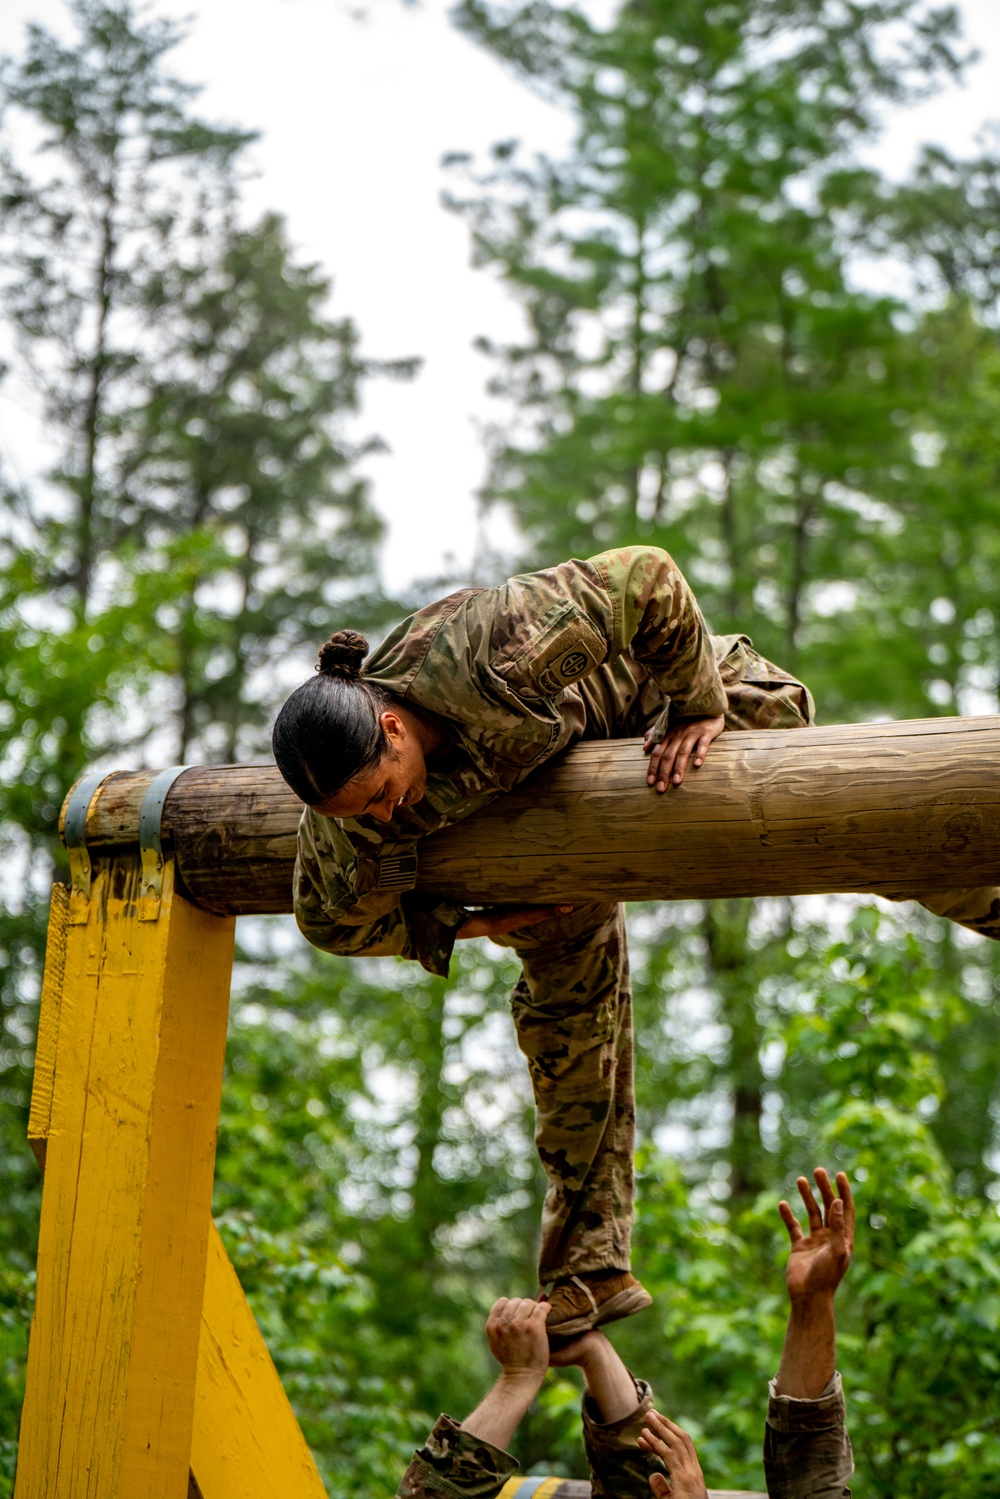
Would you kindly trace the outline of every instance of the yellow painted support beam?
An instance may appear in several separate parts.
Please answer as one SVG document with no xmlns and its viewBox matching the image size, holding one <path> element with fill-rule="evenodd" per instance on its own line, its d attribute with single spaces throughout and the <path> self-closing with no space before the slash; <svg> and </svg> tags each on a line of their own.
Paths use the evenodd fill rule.
<svg viewBox="0 0 1000 1499">
<path fill-rule="evenodd" d="M 28 1132 L 28 1139 L 40 1167 L 44 1171 L 55 1084 L 70 898 L 68 888 L 62 884 L 53 884 L 47 935 L 45 963 L 40 1004 Z"/>
<path fill-rule="evenodd" d="M 209 1499 L 326 1499 L 326 1490 L 219 1234 L 211 1225 L 197 1376 L 191 1467 L 198 1491 Z"/>
<path fill-rule="evenodd" d="M 198 909 L 174 892 L 172 860 L 165 867 L 160 919 L 137 921 L 141 865 L 135 855 L 118 858 L 96 869 L 86 924 L 65 927 L 65 965 L 53 1035 L 58 1046 L 50 1067 L 43 1044 L 43 1081 L 33 1102 L 34 1129 L 41 1130 L 48 1110 L 36 1309 L 31 1333 L 15 1499 L 184 1499 L 188 1484 L 216 1137 L 223 1067 L 234 923 Z"/>
</svg>

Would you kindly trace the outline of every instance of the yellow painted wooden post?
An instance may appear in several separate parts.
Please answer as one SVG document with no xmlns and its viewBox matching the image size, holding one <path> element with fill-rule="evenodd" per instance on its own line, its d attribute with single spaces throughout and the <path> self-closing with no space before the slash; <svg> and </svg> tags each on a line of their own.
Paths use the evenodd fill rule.
<svg viewBox="0 0 1000 1499">
<path fill-rule="evenodd" d="M 47 934 L 45 965 L 39 1011 L 39 1019 L 28 1130 L 28 1139 L 40 1167 L 44 1170 L 51 1117 L 57 1059 L 70 897 L 68 887 L 58 883 L 53 885 Z"/>
<path fill-rule="evenodd" d="M 65 960 L 57 1022 L 57 1057 L 42 1070 L 53 1079 L 49 1098 L 39 1092 L 34 1128 L 47 1127 L 36 1311 L 31 1333 L 15 1499 L 184 1499 L 188 1492 L 196 1378 L 233 945 L 233 920 L 204 913 L 174 891 L 172 861 L 165 862 L 159 919 L 139 919 L 141 868 L 136 854 L 97 865 L 84 924 L 65 925 Z"/>
<path fill-rule="evenodd" d="M 258 1327 L 214 1224 L 210 1233 L 190 1466 L 199 1492 L 207 1499 L 324 1499 L 326 1491 Z"/>
</svg>

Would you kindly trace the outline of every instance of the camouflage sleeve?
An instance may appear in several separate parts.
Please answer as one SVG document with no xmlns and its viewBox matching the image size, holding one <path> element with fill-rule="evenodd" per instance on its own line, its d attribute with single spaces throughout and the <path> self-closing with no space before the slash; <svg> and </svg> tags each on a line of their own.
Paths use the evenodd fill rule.
<svg viewBox="0 0 1000 1499">
<path fill-rule="evenodd" d="M 306 808 L 300 823 L 293 883 L 295 916 L 300 930 L 311 944 L 323 950 L 347 956 L 397 955 L 419 961 L 428 972 L 446 977 L 457 931 L 467 914 L 461 906 L 418 895 L 414 890 L 379 888 L 380 869 L 386 870 L 385 883 L 403 884 L 415 874 L 415 854 L 412 846 L 382 843 L 379 857 L 365 858 L 337 822 Z"/>
<path fill-rule="evenodd" d="M 792 729 L 812 725 L 815 721 L 815 704 L 809 689 L 799 680 L 755 651 L 750 639 L 744 635 L 713 637 L 713 645 L 727 699 L 726 729 Z"/>
<path fill-rule="evenodd" d="M 846 1427 L 846 1410 L 841 1380 L 838 1372 L 818 1400 L 808 1400 L 777 1396 L 771 1383 L 763 1454 L 768 1496 L 772 1499 L 850 1499 L 849 1481 L 854 1471 L 851 1443 Z"/>
<path fill-rule="evenodd" d="M 435 1425 L 425 1445 L 416 1452 L 397 1490 L 396 1499 L 428 1499 L 432 1496 L 452 1496 L 456 1499 L 495 1499 L 507 1480 L 517 1471 L 518 1465 L 513 1457 L 467 1432 L 450 1416 L 442 1415 Z"/>
<path fill-rule="evenodd" d="M 593 1405 L 587 1395 L 583 1401 L 583 1427 L 585 1451 L 591 1471 L 591 1499 L 650 1499 L 649 1478 L 651 1473 L 664 1471 L 658 1460 L 648 1456 L 637 1446 L 637 1440 L 645 1422 L 646 1413 L 653 1407 L 653 1394 L 648 1382 L 636 1380 L 637 1405 L 631 1414 L 615 1422 L 603 1424 L 594 1419 Z"/>
<path fill-rule="evenodd" d="M 656 547 L 635 547 L 606 552 L 586 561 L 571 560 L 549 570 L 508 580 L 498 614 L 510 622 L 512 637 L 494 657 L 494 665 L 514 688 L 549 695 L 585 676 L 608 659 L 630 652 L 662 689 L 677 716 L 713 716 L 725 712 L 726 698 L 708 631 L 690 587 L 669 555 Z"/>
</svg>

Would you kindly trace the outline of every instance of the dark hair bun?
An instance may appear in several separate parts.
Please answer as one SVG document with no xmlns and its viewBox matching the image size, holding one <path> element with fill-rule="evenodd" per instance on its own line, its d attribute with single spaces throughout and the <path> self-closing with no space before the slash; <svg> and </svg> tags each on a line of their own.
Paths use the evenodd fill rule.
<svg viewBox="0 0 1000 1499">
<path fill-rule="evenodd" d="M 346 629 L 335 632 L 319 650 L 318 670 L 321 675 L 335 676 L 350 680 L 357 680 L 360 676 L 363 662 L 369 651 L 369 645 L 365 636 L 357 631 Z"/>
</svg>

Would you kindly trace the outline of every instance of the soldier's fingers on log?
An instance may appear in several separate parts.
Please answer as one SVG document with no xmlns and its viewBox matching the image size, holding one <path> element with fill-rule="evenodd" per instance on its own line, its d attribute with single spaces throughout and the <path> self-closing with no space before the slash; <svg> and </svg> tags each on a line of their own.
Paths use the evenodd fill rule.
<svg viewBox="0 0 1000 1499">
<path fill-rule="evenodd" d="M 823 1228 L 823 1215 L 815 1199 L 808 1181 L 805 1177 L 799 1177 L 796 1183 L 807 1212 L 811 1232 L 815 1232 Z"/>
<path fill-rule="evenodd" d="M 695 750 L 694 764 L 697 768 L 702 764 L 712 743 L 725 730 L 725 717 L 721 715 L 704 721 L 701 725 Z"/>
<path fill-rule="evenodd" d="M 679 738 L 677 742 L 671 779 L 674 785 L 682 784 L 693 751 L 697 740 L 693 731 L 686 731 Z"/>
<path fill-rule="evenodd" d="M 804 1237 L 802 1229 L 797 1218 L 787 1201 L 781 1200 L 778 1205 L 779 1214 L 787 1229 L 791 1243 L 795 1244 Z"/>
<path fill-rule="evenodd" d="M 647 776 L 647 784 L 655 784 L 658 792 L 666 790 L 668 784 L 681 785 L 691 757 L 696 768 L 702 764 L 712 742 L 724 730 L 725 722 L 722 715 L 708 719 L 698 719 L 671 729 L 660 744 L 653 746 Z"/>
<path fill-rule="evenodd" d="M 652 750 L 647 776 L 647 784 L 654 784 L 657 791 L 662 793 L 666 790 L 673 776 L 675 784 L 679 784 L 677 777 L 677 759 L 682 739 L 676 730 L 672 732 Z M 683 771 L 679 777 L 683 780 Z M 686 754 L 683 761 L 686 765 Z"/>
</svg>

